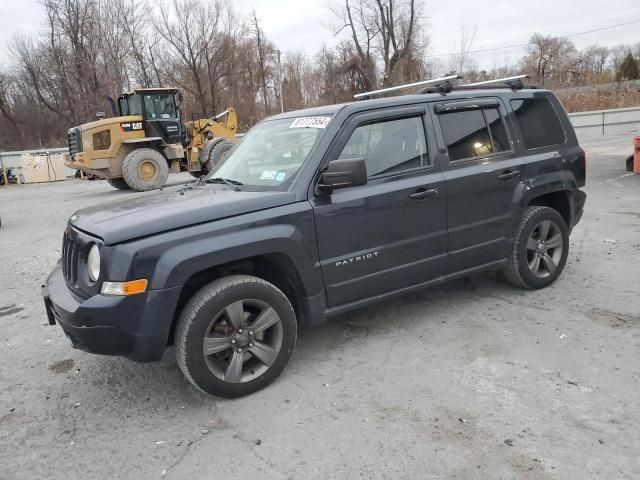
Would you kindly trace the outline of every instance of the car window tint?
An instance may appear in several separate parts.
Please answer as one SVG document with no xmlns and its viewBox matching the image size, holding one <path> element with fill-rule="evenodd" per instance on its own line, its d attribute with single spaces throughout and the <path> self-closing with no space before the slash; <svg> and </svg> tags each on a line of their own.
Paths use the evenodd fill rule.
<svg viewBox="0 0 640 480">
<path fill-rule="evenodd" d="M 492 145 L 492 149 L 494 153 L 503 151 L 507 151 L 511 149 L 509 140 L 502 117 L 497 108 L 492 108 L 483 110 L 487 124 L 491 133 Z"/>
<path fill-rule="evenodd" d="M 421 117 L 412 117 L 362 125 L 356 128 L 339 155 L 339 159 L 364 157 L 369 178 L 387 174 L 395 173 L 428 165 L 425 133 Z"/>
<path fill-rule="evenodd" d="M 491 138 L 481 109 L 475 109 L 473 110 L 455 111 L 441 114 L 439 117 L 448 151 L 450 161 L 453 161 L 483 156 L 492 153 Z"/>
<path fill-rule="evenodd" d="M 520 99 L 511 101 L 511 106 L 514 111 L 521 130 L 526 148 L 530 149 L 564 143 L 565 139 L 565 134 L 560 122 L 552 106 L 548 100 L 543 98 L 537 98 L 535 99 Z"/>
</svg>

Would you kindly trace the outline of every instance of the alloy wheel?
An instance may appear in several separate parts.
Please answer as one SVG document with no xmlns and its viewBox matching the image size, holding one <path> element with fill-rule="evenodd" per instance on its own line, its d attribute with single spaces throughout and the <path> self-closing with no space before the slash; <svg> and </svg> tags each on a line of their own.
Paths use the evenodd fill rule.
<svg viewBox="0 0 640 480">
<path fill-rule="evenodd" d="M 203 354 L 207 365 L 212 374 L 221 380 L 231 383 L 243 383 L 253 380 L 268 370 L 278 357 L 283 344 L 283 328 L 281 319 L 274 308 L 262 301 L 251 299 L 246 299 L 231 303 L 215 315 L 208 327 L 203 342 Z"/>
<path fill-rule="evenodd" d="M 564 247 L 562 234 L 560 229 L 556 223 L 550 220 L 543 220 L 533 229 L 527 242 L 527 261 L 529 269 L 536 277 L 543 278 L 554 274 L 561 260 Z"/>
</svg>

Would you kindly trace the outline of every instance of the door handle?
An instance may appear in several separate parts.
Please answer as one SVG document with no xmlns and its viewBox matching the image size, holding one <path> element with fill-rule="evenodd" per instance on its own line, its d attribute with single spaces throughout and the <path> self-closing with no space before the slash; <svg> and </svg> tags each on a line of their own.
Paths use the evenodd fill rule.
<svg viewBox="0 0 640 480">
<path fill-rule="evenodd" d="M 498 178 L 505 181 L 520 176 L 520 172 L 519 171 L 505 170 L 499 176 L 498 174 Z"/>
<path fill-rule="evenodd" d="M 409 198 L 418 200 L 422 200 L 428 198 L 433 197 L 438 195 L 438 188 L 434 188 L 430 189 L 419 189 L 409 195 Z"/>
</svg>

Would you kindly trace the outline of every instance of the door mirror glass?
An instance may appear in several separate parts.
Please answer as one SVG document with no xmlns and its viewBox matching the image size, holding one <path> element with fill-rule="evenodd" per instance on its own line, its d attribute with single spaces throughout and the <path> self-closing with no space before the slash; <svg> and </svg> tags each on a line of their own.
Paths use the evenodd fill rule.
<svg viewBox="0 0 640 480">
<path fill-rule="evenodd" d="M 330 161 L 326 169 L 321 176 L 318 185 L 318 190 L 326 192 L 329 192 L 335 189 L 363 185 L 367 184 L 367 172 L 365 158 L 350 158 L 348 159 L 339 159 Z"/>
</svg>

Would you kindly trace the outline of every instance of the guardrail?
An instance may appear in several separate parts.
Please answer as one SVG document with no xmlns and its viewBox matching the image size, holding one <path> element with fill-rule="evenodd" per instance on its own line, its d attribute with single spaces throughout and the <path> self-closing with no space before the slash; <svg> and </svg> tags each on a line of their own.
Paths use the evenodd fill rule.
<svg viewBox="0 0 640 480">
<path fill-rule="evenodd" d="M 569 117 L 579 139 L 595 138 L 605 136 L 628 134 L 632 134 L 640 132 L 640 107 L 633 107 L 629 108 L 625 108 L 584 112 L 570 113 Z"/>
</svg>

